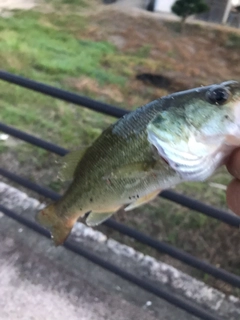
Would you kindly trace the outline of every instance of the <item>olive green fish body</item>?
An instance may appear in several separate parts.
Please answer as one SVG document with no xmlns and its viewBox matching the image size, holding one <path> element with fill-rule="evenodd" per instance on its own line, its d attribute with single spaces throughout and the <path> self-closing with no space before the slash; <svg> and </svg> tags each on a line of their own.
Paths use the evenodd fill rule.
<svg viewBox="0 0 240 320">
<path fill-rule="evenodd" d="M 168 188 L 183 181 L 203 181 L 213 174 L 216 169 L 221 165 L 233 149 L 240 145 L 240 86 L 238 82 L 230 81 L 221 84 L 198 88 L 173 94 L 150 103 L 124 116 L 104 131 L 93 144 L 74 160 L 78 164 L 73 167 L 73 180 L 69 188 L 60 200 L 41 211 L 37 217 L 39 222 L 50 229 L 56 244 L 61 244 L 67 237 L 76 221 L 87 212 L 91 212 L 87 219 L 87 224 L 96 225 L 102 222 L 124 205 L 128 205 L 124 210 L 130 210 L 153 199 L 162 189 Z"/>
<path fill-rule="evenodd" d="M 83 214 L 89 211 L 98 212 L 114 212 L 118 208 L 125 204 L 133 202 L 153 192 L 169 186 L 179 181 L 179 175 L 171 168 L 167 164 L 156 152 L 156 148 L 149 144 L 147 137 L 147 125 L 154 117 L 160 109 L 158 104 L 153 103 L 139 109 L 133 113 L 128 114 L 106 130 L 103 133 L 86 152 L 75 170 L 73 183 L 58 204 L 58 213 L 64 215 L 66 212 L 74 215 L 76 211 Z"/>
</svg>

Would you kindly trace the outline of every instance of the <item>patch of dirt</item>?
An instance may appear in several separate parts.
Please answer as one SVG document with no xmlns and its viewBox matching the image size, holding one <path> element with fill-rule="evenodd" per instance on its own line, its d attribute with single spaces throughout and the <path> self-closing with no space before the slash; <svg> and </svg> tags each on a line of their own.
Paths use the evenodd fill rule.
<svg viewBox="0 0 240 320">
<path fill-rule="evenodd" d="M 177 77 L 185 80 L 188 87 L 213 83 L 228 79 L 240 79 L 240 66 L 239 51 L 235 48 L 228 48 L 226 45 L 229 37 L 229 33 L 234 30 L 213 28 L 206 30 L 206 26 L 201 26 L 189 25 L 184 35 L 173 30 L 173 25 L 149 16 L 144 14 L 139 9 L 138 14 L 131 15 L 131 12 L 124 13 L 115 9 L 100 12 L 95 15 L 93 24 L 96 25 L 96 29 L 91 29 L 91 34 L 85 34 L 96 40 L 107 40 L 114 43 L 124 52 L 131 53 L 147 45 L 151 47 L 148 58 L 152 59 L 152 68 L 147 70 L 145 66 L 136 66 L 137 74 L 142 73 L 156 72 L 168 77 L 167 73 L 174 72 Z"/>
<path fill-rule="evenodd" d="M 176 77 L 171 78 L 163 75 L 147 73 L 142 73 L 144 74 L 138 74 L 136 77 L 137 80 L 139 80 L 148 85 L 152 85 L 156 87 L 165 89 L 173 92 L 176 91 L 181 91 L 186 90 L 189 88 L 189 84 L 190 80 L 188 78 L 182 79 L 183 78 L 176 79 Z"/>
<path fill-rule="evenodd" d="M 100 86 L 96 80 L 91 78 L 86 77 L 82 77 L 78 79 L 74 78 L 70 78 L 65 80 L 65 83 L 73 88 L 78 90 L 80 92 L 90 92 L 98 95 L 98 96 L 101 101 L 101 97 L 116 101 L 116 102 L 121 103 L 124 101 L 124 97 L 120 90 L 116 85 Z"/>
</svg>

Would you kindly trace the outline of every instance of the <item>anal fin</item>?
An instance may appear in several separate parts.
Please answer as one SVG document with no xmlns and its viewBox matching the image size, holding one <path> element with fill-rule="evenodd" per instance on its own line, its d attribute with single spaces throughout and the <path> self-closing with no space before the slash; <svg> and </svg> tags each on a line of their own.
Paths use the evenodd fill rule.
<svg viewBox="0 0 240 320">
<path fill-rule="evenodd" d="M 114 212 L 106 213 L 99 213 L 91 212 L 87 218 L 86 220 L 86 224 L 89 226 L 96 226 L 100 224 L 112 216 Z"/>
<path fill-rule="evenodd" d="M 160 192 L 162 190 L 159 190 L 155 191 L 144 196 L 138 199 L 134 202 L 129 205 L 124 209 L 125 211 L 129 211 L 138 207 L 149 202 L 155 198 Z"/>
</svg>

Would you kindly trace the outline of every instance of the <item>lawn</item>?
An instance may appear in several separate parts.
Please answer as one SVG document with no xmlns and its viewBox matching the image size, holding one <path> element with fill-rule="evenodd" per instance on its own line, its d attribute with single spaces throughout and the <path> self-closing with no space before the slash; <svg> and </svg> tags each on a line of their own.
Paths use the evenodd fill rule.
<svg viewBox="0 0 240 320">
<path fill-rule="evenodd" d="M 178 24 L 160 21 L 147 16 L 134 16 L 108 8 L 94 12 L 91 2 L 67 1 L 54 0 L 47 2 L 47 6 L 43 6 L 31 11 L 18 11 L 8 18 L 0 18 L 0 67 L 5 70 L 37 80 L 131 110 L 141 105 L 166 94 L 174 90 L 148 82 L 135 79 L 138 74 L 148 73 L 162 75 L 171 80 L 174 88 L 184 89 L 230 79 L 240 80 L 239 47 L 240 37 L 238 32 L 222 28 L 208 28 L 198 25 L 188 27 L 183 35 L 178 32 Z M 238 230 L 234 230 L 224 224 L 159 198 L 151 203 L 128 214 L 121 212 L 115 216 L 116 219 L 187 251 L 192 254 L 231 271 L 239 274 L 240 258 L 239 246 L 240 236 Z M 114 119 L 101 114 L 0 81 L 0 121 L 70 149 L 89 145 Z M 64 185 L 56 177 L 60 165 L 58 157 L 47 152 L 14 139 L 10 138 L 5 141 L 0 141 L 0 165 L 32 180 L 60 192 L 64 191 Z M 176 190 L 216 206 L 226 209 L 224 190 L 210 186 L 211 181 L 225 186 L 231 179 L 223 168 L 210 181 L 203 183 L 187 183 L 177 187 Z M 145 252 L 156 256 L 228 292 L 231 288 L 185 266 L 121 236 L 121 240 Z M 120 240 L 119 235 L 102 227 L 98 227 L 113 237 Z"/>
</svg>

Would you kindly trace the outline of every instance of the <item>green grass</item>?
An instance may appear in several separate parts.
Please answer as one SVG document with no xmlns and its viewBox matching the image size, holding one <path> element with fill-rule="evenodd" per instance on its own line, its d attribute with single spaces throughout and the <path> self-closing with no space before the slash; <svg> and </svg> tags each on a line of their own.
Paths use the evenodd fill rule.
<svg viewBox="0 0 240 320">
<path fill-rule="evenodd" d="M 125 84 L 126 78 L 105 68 L 101 61 L 107 56 L 116 55 L 116 48 L 109 42 L 85 40 L 75 34 L 84 29 L 86 21 L 79 16 L 50 14 L 45 15 L 35 12 L 19 12 L 9 19 L 0 18 L 0 67 L 5 70 L 60 87 L 65 78 L 89 77 L 98 81 L 100 87 L 111 83 L 121 86 Z M 1 81 L 0 86 L 0 119 L 6 123 L 20 128 L 62 144 L 71 147 L 81 144 L 89 144 L 113 119 L 76 107 L 69 107 L 67 103 L 41 95 Z"/>
<path fill-rule="evenodd" d="M 72 5 L 76 5 L 81 8 L 81 7 L 85 8 L 88 7 L 88 1 L 86 0 L 54 0 L 48 1 L 46 0 L 46 2 L 49 2 L 54 5 L 60 5 L 65 4 Z"/>
<path fill-rule="evenodd" d="M 102 67 L 100 62 L 103 57 L 108 54 L 115 54 L 115 50 L 114 46 L 106 42 L 95 42 L 88 40 L 78 39 L 75 35 L 65 31 L 63 27 L 65 25 L 60 26 L 62 20 L 60 16 L 60 21 L 56 22 L 56 15 L 48 16 L 49 20 L 41 21 L 41 15 L 36 13 L 20 13 L 9 19 L 0 19 L 0 39 L 1 45 L 0 50 L 1 66 L 6 68 L 7 65 L 10 71 L 15 72 L 20 71 L 29 76 L 34 76 L 37 74 L 44 74 L 45 78 L 56 79 L 60 80 L 65 76 L 77 76 L 80 74 L 95 78 L 102 84 L 107 83 L 124 83 L 124 78 L 107 71 Z M 67 19 L 70 19 L 74 25 L 79 23 L 79 28 L 84 28 L 84 24 L 79 16 L 77 21 L 71 20 L 72 16 Z"/>
<path fill-rule="evenodd" d="M 0 154 L 3 153 L 7 152 L 8 148 L 7 147 L 1 140 L 0 143 Z"/>
<path fill-rule="evenodd" d="M 135 56 L 139 57 L 140 58 L 147 58 L 149 56 L 151 49 L 152 46 L 148 44 L 147 44 L 145 45 L 144 45 L 135 52 Z"/>
<path fill-rule="evenodd" d="M 1 112 L 0 119 L 7 124 L 17 127 L 22 130 L 30 132 L 36 135 L 62 145 L 69 148 L 73 148 L 82 145 L 89 145 L 111 121 L 111 118 L 100 116 L 96 113 L 94 113 L 89 110 L 70 105 L 62 101 L 57 100 L 44 95 L 38 94 L 16 86 L 11 86 L 6 83 L 1 83 L 0 88 L 1 92 L 3 92 L 0 102 L 1 106 Z M 92 118 L 92 124 L 90 121 Z"/>
<path fill-rule="evenodd" d="M 240 35 L 235 33 L 230 33 L 228 36 L 226 43 L 226 46 L 230 48 L 240 48 Z"/>
<path fill-rule="evenodd" d="M 19 11 L 9 18 L 0 18 L 0 68 L 16 74 L 22 75 L 32 79 L 74 91 L 76 90 L 67 79 L 81 79 L 85 77 L 95 80 L 99 87 L 99 94 L 87 88 L 83 88 L 80 93 L 103 101 L 107 98 L 101 95 L 101 88 L 105 88 L 110 84 L 120 88 L 125 88 L 129 77 L 133 76 L 136 68 L 145 64 L 151 69 L 154 63 L 147 59 L 151 48 L 149 45 L 144 45 L 132 55 L 120 53 L 111 43 L 104 41 L 96 41 L 85 38 L 88 22 L 87 18 L 72 12 L 63 14 L 52 13 L 44 14 L 33 11 L 23 12 Z M 75 106 L 71 106 L 67 103 L 0 81 L 0 120 L 8 124 L 33 133 L 47 139 L 71 148 L 81 145 L 89 144 L 114 119 Z M 112 101 L 106 101 L 115 104 L 113 93 Z M 60 0 L 53 3 L 63 3 Z"/>
</svg>

